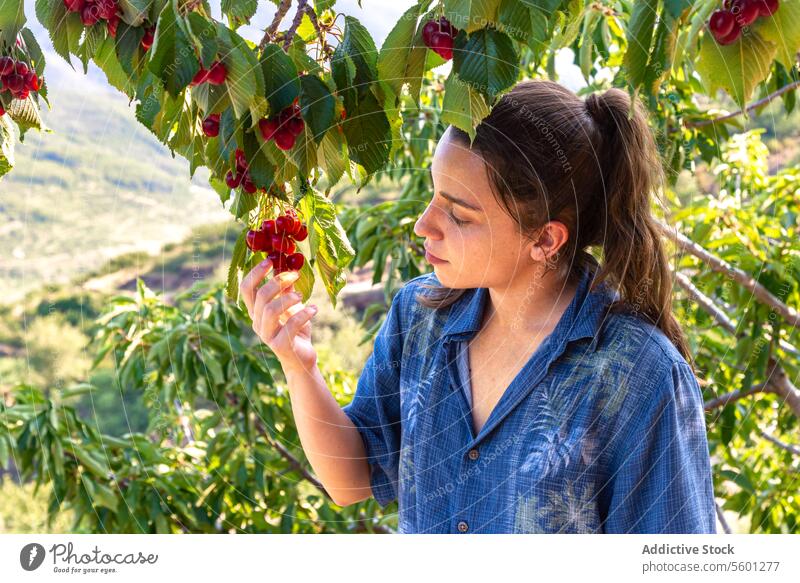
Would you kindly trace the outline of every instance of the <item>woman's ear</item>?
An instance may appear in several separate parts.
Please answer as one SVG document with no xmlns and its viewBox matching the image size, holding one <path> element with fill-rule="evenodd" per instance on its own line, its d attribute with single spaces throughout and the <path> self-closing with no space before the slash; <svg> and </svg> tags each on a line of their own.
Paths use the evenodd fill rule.
<svg viewBox="0 0 800 583">
<path fill-rule="evenodd" d="M 565 225 L 558 221 L 550 221 L 542 227 L 539 233 L 535 238 L 531 246 L 531 256 L 534 261 L 539 262 L 546 262 L 550 260 L 557 254 L 559 249 L 568 241 L 568 231 Z"/>
</svg>

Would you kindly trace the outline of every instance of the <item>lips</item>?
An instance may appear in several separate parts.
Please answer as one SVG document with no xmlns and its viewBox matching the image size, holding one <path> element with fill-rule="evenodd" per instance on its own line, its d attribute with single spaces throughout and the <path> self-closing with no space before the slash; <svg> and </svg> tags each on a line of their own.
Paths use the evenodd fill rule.
<svg viewBox="0 0 800 583">
<path fill-rule="evenodd" d="M 426 247 L 425 248 L 427 258 L 431 261 L 442 263 L 447 262 L 443 259 L 442 259 L 434 254 Z"/>
</svg>

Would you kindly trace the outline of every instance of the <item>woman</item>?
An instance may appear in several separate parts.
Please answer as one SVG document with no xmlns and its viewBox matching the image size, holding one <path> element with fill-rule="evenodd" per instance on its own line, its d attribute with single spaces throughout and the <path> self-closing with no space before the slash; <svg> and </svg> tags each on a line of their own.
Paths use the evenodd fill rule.
<svg viewBox="0 0 800 583">
<path fill-rule="evenodd" d="M 257 334 L 277 354 L 285 371 L 302 445 L 317 475 L 337 504 L 348 505 L 372 496 L 384 507 L 398 499 L 400 533 L 715 533 L 715 507 L 702 398 L 684 335 L 671 312 L 672 277 L 651 211 L 651 199 L 662 187 L 661 164 L 641 107 L 617 88 L 582 99 L 556 83 L 525 80 L 504 95 L 479 127 L 474 140 L 450 126 L 438 143 L 431 167 L 435 193 L 415 226 L 434 271 L 407 282 L 393 299 L 350 404 L 340 409 L 320 375 L 310 337 L 314 307 L 299 309 L 300 295 L 287 293 L 295 277 L 286 272 L 255 289 L 270 267 L 268 261 L 251 271 L 241 286 Z M 603 252 L 600 264 L 588 250 Z"/>
</svg>

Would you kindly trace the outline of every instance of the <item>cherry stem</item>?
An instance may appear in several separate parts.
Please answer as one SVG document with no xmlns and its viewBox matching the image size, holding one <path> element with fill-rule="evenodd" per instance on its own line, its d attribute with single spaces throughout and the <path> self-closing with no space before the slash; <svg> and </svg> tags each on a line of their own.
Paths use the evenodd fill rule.
<svg viewBox="0 0 800 583">
<path fill-rule="evenodd" d="M 720 116 L 716 118 L 685 122 L 685 126 L 689 128 L 695 128 L 702 127 L 737 117 L 741 115 L 746 111 L 751 111 L 768 103 L 785 93 L 800 87 L 800 80 L 788 84 L 784 86 L 772 93 L 748 105 L 743 109 Z"/>
</svg>

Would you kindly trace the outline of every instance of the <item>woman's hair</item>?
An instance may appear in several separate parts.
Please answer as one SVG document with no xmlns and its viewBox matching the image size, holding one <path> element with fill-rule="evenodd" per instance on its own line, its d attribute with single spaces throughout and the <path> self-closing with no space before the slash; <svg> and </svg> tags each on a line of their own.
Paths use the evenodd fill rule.
<svg viewBox="0 0 800 583">
<path fill-rule="evenodd" d="M 560 280 L 576 280 L 585 266 L 597 263 L 587 249 L 602 250 L 603 261 L 593 283 L 593 289 L 606 279 L 621 297 L 610 306 L 611 311 L 634 312 L 662 330 L 691 365 L 692 359 L 684 333 L 672 313 L 671 299 L 673 282 L 667 255 L 650 207 L 655 194 L 659 203 L 664 184 L 662 162 L 641 105 L 620 88 L 592 94 L 584 100 L 560 84 L 543 80 L 527 80 L 518 83 L 498 101 L 488 116 L 478 126 L 471 146 L 468 134 L 451 126 L 451 136 L 476 152 L 484 161 L 495 198 L 519 225 L 521 232 L 532 240 L 549 220 L 562 221 L 571 235 L 552 261 Z M 466 290 L 424 285 L 429 291 L 416 297 L 423 306 L 442 309 L 456 301 Z"/>
</svg>

